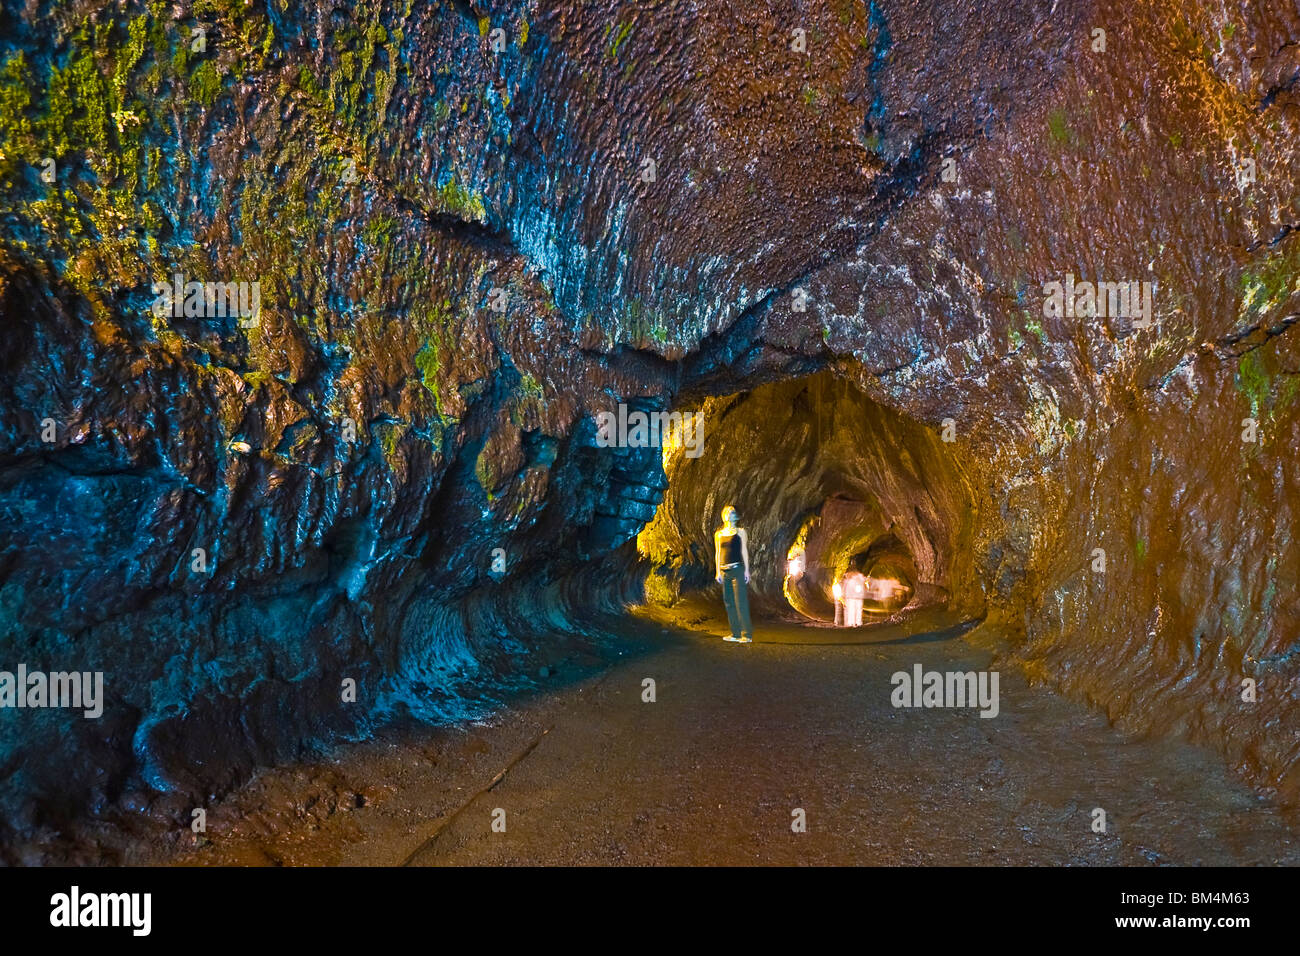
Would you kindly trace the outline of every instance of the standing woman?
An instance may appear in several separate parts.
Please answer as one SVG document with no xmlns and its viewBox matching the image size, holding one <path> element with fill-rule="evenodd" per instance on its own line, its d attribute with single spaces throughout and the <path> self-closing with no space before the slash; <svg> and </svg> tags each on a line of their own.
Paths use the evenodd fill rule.
<svg viewBox="0 0 1300 956">
<path fill-rule="evenodd" d="M 727 611 L 732 634 L 723 639 L 730 642 L 752 643 L 752 632 L 746 586 L 750 577 L 746 530 L 738 526 L 738 513 L 732 505 L 727 505 L 722 512 L 723 526 L 715 534 L 715 557 L 716 579 L 723 587 L 724 603 Z"/>
</svg>

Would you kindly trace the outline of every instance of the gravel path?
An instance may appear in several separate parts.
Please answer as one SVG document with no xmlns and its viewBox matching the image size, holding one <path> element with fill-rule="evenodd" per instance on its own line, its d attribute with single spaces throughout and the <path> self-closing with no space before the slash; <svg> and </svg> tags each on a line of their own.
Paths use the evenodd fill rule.
<svg viewBox="0 0 1300 956">
<path fill-rule="evenodd" d="M 971 708 L 894 708 L 891 676 L 899 671 L 985 671 L 991 659 L 940 615 L 922 616 L 905 628 L 855 632 L 774 622 L 759 623 L 755 645 L 726 644 L 718 608 L 689 604 L 674 611 L 620 618 L 593 640 L 558 639 L 522 665 L 546 672 L 534 691 L 511 700 L 488 722 L 457 728 L 411 728 L 381 740 L 342 749 L 330 761 L 269 770 L 209 812 L 209 833 L 194 846 L 188 832 L 165 858 L 191 864 L 1041 864 L 1292 864 L 1300 862 L 1300 835 L 1269 802 L 1230 776 L 1216 756 L 1177 740 L 1125 738 L 1097 714 L 1005 671 L 999 675 L 999 715 L 983 719 Z M 1092 832 L 1092 812 L 1099 806 L 1107 813 L 1107 832 Z M 807 832 L 792 832 L 795 809 L 802 809 Z M 654 681 L 655 702 L 642 700 L 647 677 Z"/>
<path fill-rule="evenodd" d="M 617 664 L 593 687 L 555 711 L 544 733 L 532 740 L 494 785 L 467 801 L 408 860 L 412 864 L 1188 864 L 1296 863 L 1300 842 L 1279 813 L 1230 776 L 1212 755 L 1178 741 L 1125 739 L 1101 717 L 1009 673 L 999 674 L 1000 712 L 989 719 L 968 708 L 894 708 L 891 675 L 920 663 L 926 671 L 986 670 L 990 657 L 956 636 L 925 634 L 900 642 L 826 646 L 845 632 L 768 623 L 752 646 L 722 642 L 720 620 L 695 618 L 701 633 L 663 637 L 659 649 Z M 1092 832 L 1093 809 L 1107 813 L 1106 833 Z M 803 809 L 807 832 L 793 832 L 794 810 Z M 643 701 L 644 679 L 655 680 L 655 702 Z M 497 808 L 505 812 L 505 833 L 492 830 Z"/>
</svg>

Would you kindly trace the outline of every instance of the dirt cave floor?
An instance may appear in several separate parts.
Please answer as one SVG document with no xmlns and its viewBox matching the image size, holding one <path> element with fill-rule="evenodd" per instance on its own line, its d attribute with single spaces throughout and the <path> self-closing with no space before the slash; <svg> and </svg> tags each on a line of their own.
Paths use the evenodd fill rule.
<svg viewBox="0 0 1300 956">
<path fill-rule="evenodd" d="M 506 703 L 491 719 L 461 727 L 400 729 L 371 742 L 343 747 L 329 760 L 268 770 L 209 810 L 207 835 L 153 833 L 126 861 L 193 865 L 756 864 L 1276 865 L 1300 863 L 1298 821 L 1231 776 L 1215 755 L 1178 740 L 1127 738 L 1096 713 L 1002 670 L 999 715 L 986 720 L 973 708 L 895 709 L 890 676 L 920 663 L 927 671 L 986 670 L 991 655 L 959 636 L 975 624 L 922 615 L 907 625 L 850 631 L 758 620 L 754 645 L 727 644 L 721 608 L 697 600 L 668 611 L 639 611 L 580 638 L 556 639 L 535 691 Z M 1106 810 L 1107 832 L 1093 833 L 1093 810 Z M 807 832 L 792 832 L 795 808 L 804 810 Z M 655 701 L 643 701 L 645 678 L 654 679 Z"/>
</svg>

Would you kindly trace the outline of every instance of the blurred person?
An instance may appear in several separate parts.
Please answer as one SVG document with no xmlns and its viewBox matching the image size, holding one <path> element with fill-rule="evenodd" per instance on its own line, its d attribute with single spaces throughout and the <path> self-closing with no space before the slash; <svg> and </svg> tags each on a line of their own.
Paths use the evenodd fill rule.
<svg viewBox="0 0 1300 956">
<path fill-rule="evenodd" d="M 844 627 L 857 627 L 862 625 L 863 604 L 866 594 L 866 580 L 863 574 L 855 568 L 851 568 L 844 576 L 843 581 L 844 607 Z"/>
</svg>

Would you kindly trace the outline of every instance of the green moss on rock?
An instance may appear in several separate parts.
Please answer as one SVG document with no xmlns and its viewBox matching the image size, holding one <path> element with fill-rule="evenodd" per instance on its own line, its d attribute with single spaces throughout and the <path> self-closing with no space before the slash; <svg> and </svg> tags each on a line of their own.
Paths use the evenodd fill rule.
<svg viewBox="0 0 1300 956">
<path fill-rule="evenodd" d="M 191 77 L 191 90 L 195 100 L 206 107 L 212 106 L 222 91 L 222 82 L 214 64 L 211 60 L 205 60 L 194 72 Z"/>
</svg>

